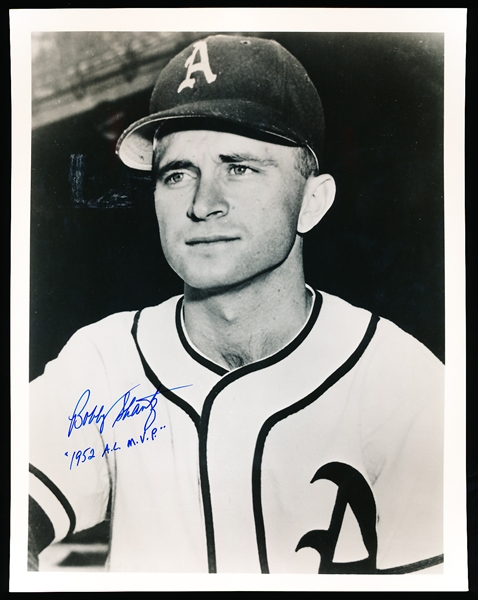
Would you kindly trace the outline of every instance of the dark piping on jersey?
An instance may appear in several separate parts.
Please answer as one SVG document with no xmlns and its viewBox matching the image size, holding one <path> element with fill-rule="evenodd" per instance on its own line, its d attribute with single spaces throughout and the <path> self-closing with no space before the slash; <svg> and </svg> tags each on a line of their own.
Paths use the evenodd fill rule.
<svg viewBox="0 0 478 600">
<path fill-rule="evenodd" d="M 179 338 L 185 351 L 197 362 L 217 374 L 222 376 L 228 373 L 228 370 L 208 359 L 204 356 L 198 353 L 189 343 L 183 330 L 181 319 L 181 315 L 183 304 L 183 297 L 177 302 L 175 315 L 176 327 Z"/>
<path fill-rule="evenodd" d="M 167 387 L 163 385 L 149 365 L 144 356 L 140 348 L 137 338 L 137 329 L 141 311 L 138 311 L 135 315 L 133 325 L 131 332 L 143 367 L 145 373 L 148 379 L 159 393 L 175 404 L 185 412 L 186 412 L 193 422 L 198 431 L 199 426 L 200 416 L 194 409 L 194 408 L 181 398 L 168 389 Z"/>
<path fill-rule="evenodd" d="M 297 337 L 279 352 L 262 360 L 246 365 L 226 374 L 212 389 L 207 396 L 204 403 L 199 428 L 199 458 L 201 485 L 206 527 L 209 567 L 209 572 L 213 573 L 217 572 L 212 506 L 207 465 L 207 437 L 209 420 L 213 404 L 220 392 L 233 382 L 250 373 L 267 367 L 280 361 L 293 352 L 305 339 L 311 331 L 317 320 L 322 304 L 322 296 L 316 291 L 315 300 L 308 321 Z M 176 322 L 181 326 L 180 320 Z"/>
<path fill-rule="evenodd" d="M 256 529 L 257 542 L 259 558 L 262 573 L 269 573 L 265 534 L 265 530 L 261 494 L 261 475 L 262 459 L 267 436 L 271 430 L 277 423 L 307 407 L 314 402 L 351 370 L 357 363 L 369 344 L 375 332 L 379 319 L 378 315 L 372 315 L 363 338 L 357 348 L 343 364 L 334 372 L 316 389 L 300 400 L 273 415 L 266 420 L 259 433 L 253 460 L 252 475 L 252 485 L 253 507 Z"/>
<path fill-rule="evenodd" d="M 251 372 L 265 368 L 279 362 L 296 350 L 309 334 L 317 321 L 323 301 L 321 294 L 316 291 L 314 295 L 314 303 L 308 320 L 304 327 L 299 333 L 289 344 L 278 352 L 262 360 L 246 365 L 231 372 L 227 372 L 221 367 L 201 356 L 191 348 L 182 329 L 180 317 L 183 299 L 179 299 L 176 310 L 176 322 L 178 334 L 183 345 L 190 355 L 201 364 L 219 374 L 225 373 L 222 378 L 211 390 L 205 400 L 202 411 L 201 416 L 185 401 L 164 386 L 148 364 L 140 348 L 137 337 L 138 325 L 141 311 L 138 311 L 135 315 L 131 333 L 147 378 L 160 393 L 188 414 L 193 421 L 198 432 L 199 442 L 199 465 L 201 490 L 205 523 L 209 573 L 217 573 L 213 515 L 207 461 L 207 442 L 208 426 L 212 407 L 217 395 L 230 384 Z"/>
<path fill-rule="evenodd" d="M 30 463 L 29 468 L 29 472 L 35 476 L 53 493 L 63 507 L 69 519 L 70 524 L 67 536 L 74 532 L 76 525 L 76 515 L 69 501 L 54 483 L 41 471 L 32 465 Z"/>
<path fill-rule="evenodd" d="M 199 438 L 199 459 L 200 479 L 202 496 L 208 559 L 208 569 L 210 573 L 216 573 L 216 567 L 214 533 L 209 485 L 207 472 L 206 449 L 202 450 L 202 445 L 205 445 L 207 440 L 207 434 L 201 435 L 201 430 L 205 430 L 203 424 L 204 420 L 200 416 L 189 404 L 164 386 L 149 365 L 144 356 L 139 346 L 137 338 L 137 330 L 141 310 L 135 314 L 133 326 L 131 331 L 143 368 L 148 379 L 159 392 L 189 415 L 195 425 Z"/>
</svg>

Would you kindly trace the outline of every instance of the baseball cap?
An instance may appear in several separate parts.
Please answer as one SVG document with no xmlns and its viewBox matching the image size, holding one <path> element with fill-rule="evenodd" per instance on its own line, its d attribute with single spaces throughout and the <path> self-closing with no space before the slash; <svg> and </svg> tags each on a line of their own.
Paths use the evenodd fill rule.
<svg viewBox="0 0 478 600">
<path fill-rule="evenodd" d="M 195 42 L 176 55 L 162 70 L 152 92 L 149 115 L 135 122 L 124 131 L 117 143 L 116 151 L 123 163 L 130 167 L 141 170 L 151 170 L 152 164 L 154 135 L 160 124 L 167 123 L 168 133 L 176 126 L 181 129 L 197 128 L 197 122 L 216 123 L 230 131 L 237 126 L 242 134 L 254 136 L 254 132 L 261 133 L 274 143 L 307 147 L 314 156 L 318 169 L 321 158 L 324 128 L 324 119 L 321 101 L 317 91 L 301 63 L 280 44 L 271 39 L 232 35 L 214 35 Z"/>
</svg>

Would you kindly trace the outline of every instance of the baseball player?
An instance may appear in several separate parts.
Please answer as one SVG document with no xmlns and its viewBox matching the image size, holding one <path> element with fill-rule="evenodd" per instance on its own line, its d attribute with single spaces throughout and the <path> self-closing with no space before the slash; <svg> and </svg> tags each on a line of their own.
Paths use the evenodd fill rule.
<svg viewBox="0 0 478 600">
<path fill-rule="evenodd" d="M 43 547 L 102 521 L 109 510 L 111 526 L 108 566 L 111 571 L 366 574 L 406 573 L 432 569 L 442 562 L 443 366 L 423 345 L 390 322 L 305 283 L 302 262 L 302 237 L 322 219 L 334 200 L 335 183 L 321 168 L 324 123 L 320 97 L 301 64 L 278 43 L 266 39 L 217 35 L 198 41 L 179 53 L 162 71 L 152 94 L 150 114 L 129 127 L 118 141 L 117 154 L 128 167 L 153 171 L 155 205 L 163 251 L 169 263 L 184 281 L 184 294 L 143 310 L 114 314 L 77 332 L 31 387 L 30 547 L 32 569 Z"/>
</svg>

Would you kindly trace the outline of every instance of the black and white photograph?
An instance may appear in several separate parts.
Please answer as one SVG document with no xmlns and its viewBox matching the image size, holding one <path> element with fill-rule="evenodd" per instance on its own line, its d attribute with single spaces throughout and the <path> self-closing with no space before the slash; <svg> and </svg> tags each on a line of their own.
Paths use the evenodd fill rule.
<svg viewBox="0 0 478 600">
<path fill-rule="evenodd" d="M 451 228 L 463 212 L 463 188 L 458 176 L 455 197 L 450 198 L 447 174 L 460 173 L 460 154 L 452 144 L 464 140 L 459 113 L 456 137 L 450 141 L 447 107 L 459 105 L 450 89 L 450 53 L 456 48 L 455 74 L 463 72 L 464 10 L 432 9 L 417 11 L 384 9 L 370 14 L 382 27 L 359 27 L 364 10 L 299 9 L 297 14 L 316 21 L 280 27 L 250 9 L 234 28 L 210 8 L 198 13 L 189 9 L 132 10 L 129 24 L 120 10 L 67 10 L 48 27 L 49 9 L 22 12 L 37 24 L 21 31 L 29 40 L 29 156 L 14 153 L 13 182 L 19 161 L 30 170 L 22 201 L 28 220 L 22 274 L 27 292 L 23 302 L 25 348 L 21 360 L 22 419 L 25 463 L 20 463 L 23 522 L 12 560 L 25 573 L 15 581 L 16 591 L 165 589 L 202 575 L 200 589 L 326 589 L 466 590 L 465 491 L 453 492 L 464 467 L 460 423 L 465 401 L 457 384 L 451 418 L 449 392 L 462 356 L 450 346 L 463 334 L 461 318 L 450 328 L 450 311 L 460 293 L 462 260 L 450 263 Z M 284 22 L 292 9 L 264 9 Z M 127 573 L 129 584 L 110 584 Z M 180 31 L 177 15 L 190 18 Z M 86 15 L 98 23 L 85 29 Z M 447 295 L 454 276 L 455 297 Z M 398 27 L 409 16 L 410 27 Z"/>
</svg>

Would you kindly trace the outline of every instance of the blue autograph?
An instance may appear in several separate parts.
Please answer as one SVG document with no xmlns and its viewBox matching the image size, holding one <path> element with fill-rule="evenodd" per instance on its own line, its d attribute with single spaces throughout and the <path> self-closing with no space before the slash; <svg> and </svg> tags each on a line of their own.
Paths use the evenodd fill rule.
<svg viewBox="0 0 478 600">
<path fill-rule="evenodd" d="M 156 418 L 156 410 L 155 410 L 160 392 L 156 390 L 154 394 L 149 395 L 142 397 L 137 397 L 131 392 L 140 385 L 138 384 L 131 388 L 117 400 L 116 400 L 107 411 L 104 405 L 95 405 L 93 410 L 89 410 L 88 404 L 91 394 L 91 390 L 87 389 L 80 397 L 76 404 L 72 415 L 68 417 L 69 422 L 68 437 L 70 437 L 73 431 L 94 423 L 98 424 L 100 433 L 103 433 L 107 417 L 111 414 L 114 408 L 120 405 L 120 409 L 113 421 L 111 427 L 117 423 L 138 415 L 146 411 L 148 411 L 142 432 L 146 433 L 153 424 Z M 171 388 L 171 391 L 191 386 L 192 384 Z"/>
</svg>

